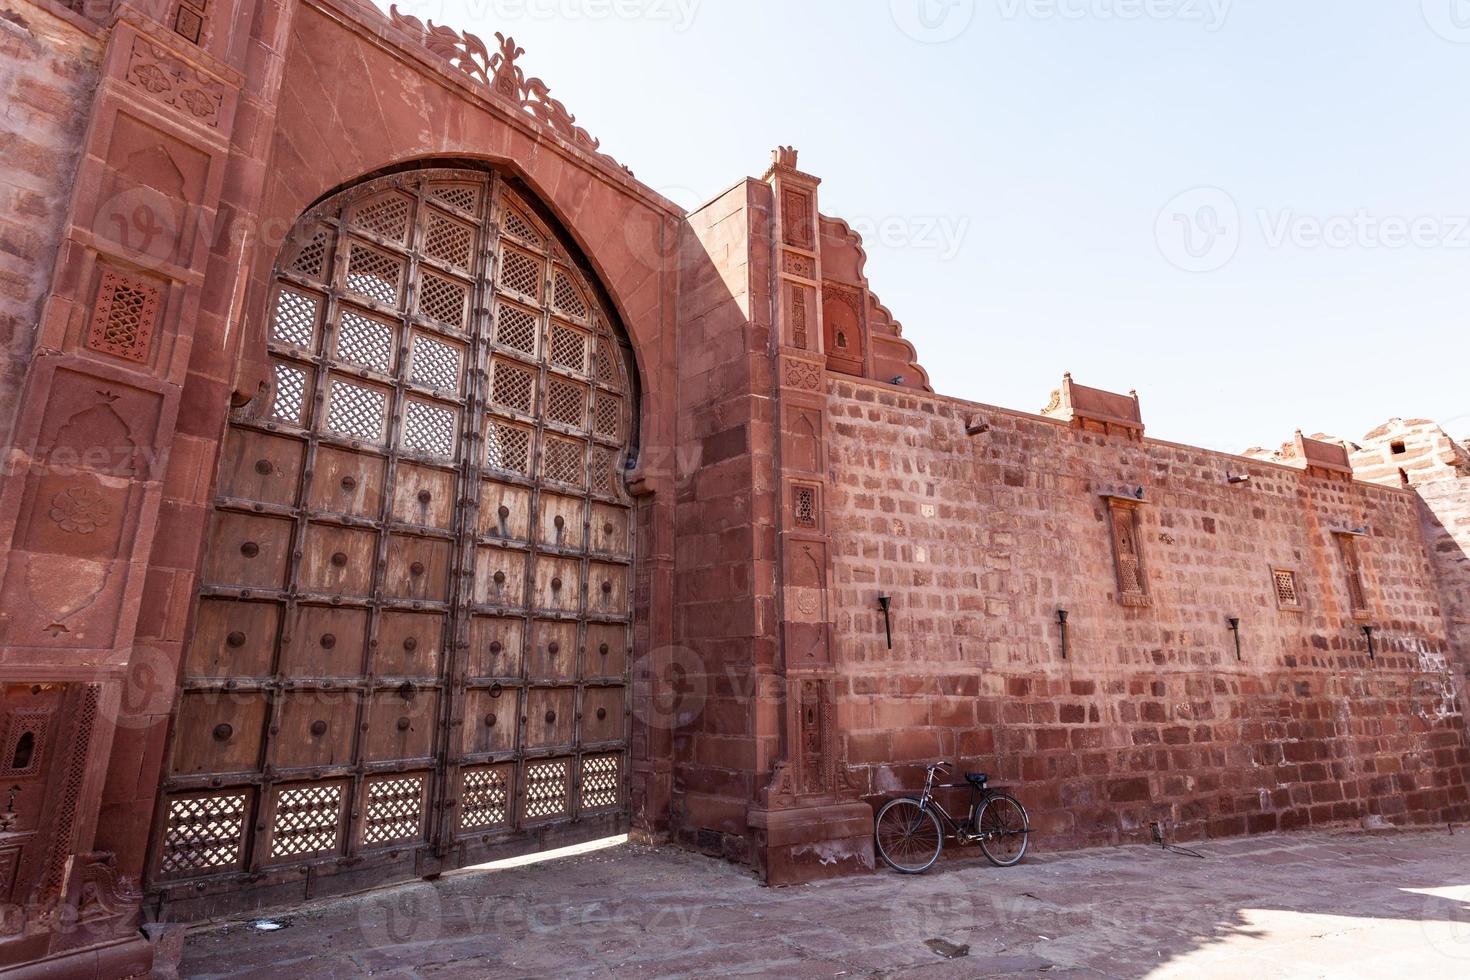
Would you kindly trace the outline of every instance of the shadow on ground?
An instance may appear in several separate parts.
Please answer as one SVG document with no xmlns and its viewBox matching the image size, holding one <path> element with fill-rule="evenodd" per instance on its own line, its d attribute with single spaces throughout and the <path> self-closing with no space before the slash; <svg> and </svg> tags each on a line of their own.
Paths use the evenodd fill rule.
<svg viewBox="0 0 1470 980">
<path fill-rule="evenodd" d="M 247 921 L 197 929 L 189 937 L 182 973 L 195 978 L 382 977 L 398 978 L 779 975 L 783 977 L 1159 977 L 1462 977 L 1470 975 L 1470 834 L 1433 833 L 1316 833 L 1209 842 L 1195 846 L 1202 859 L 1143 845 L 1040 856 L 1012 869 L 993 869 L 971 850 L 918 878 L 887 873 L 785 889 L 766 889 L 738 868 L 686 852 L 626 845 L 503 870 L 466 872 L 275 915 L 287 928 L 260 932 Z"/>
</svg>

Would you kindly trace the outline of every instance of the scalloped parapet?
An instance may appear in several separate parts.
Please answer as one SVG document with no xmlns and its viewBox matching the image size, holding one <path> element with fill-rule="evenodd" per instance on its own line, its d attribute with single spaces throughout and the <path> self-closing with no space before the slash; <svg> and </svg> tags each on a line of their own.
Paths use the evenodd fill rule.
<svg viewBox="0 0 1470 980">
<path fill-rule="evenodd" d="M 824 342 L 829 370 L 932 393 L 927 371 L 918 363 L 916 348 L 902 336 L 902 326 L 872 291 L 865 271 L 867 257 L 860 236 L 843 219 L 820 215 Z"/>
</svg>

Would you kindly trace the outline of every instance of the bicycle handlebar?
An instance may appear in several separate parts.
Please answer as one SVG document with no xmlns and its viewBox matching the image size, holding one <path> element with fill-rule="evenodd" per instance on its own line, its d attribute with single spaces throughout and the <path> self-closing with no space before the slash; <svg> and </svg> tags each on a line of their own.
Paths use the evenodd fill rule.
<svg viewBox="0 0 1470 980">
<path fill-rule="evenodd" d="M 947 771 L 952 768 L 948 762 L 940 761 L 929 766 L 928 769 L 931 772 L 937 771 L 942 769 Z"/>
</svg>

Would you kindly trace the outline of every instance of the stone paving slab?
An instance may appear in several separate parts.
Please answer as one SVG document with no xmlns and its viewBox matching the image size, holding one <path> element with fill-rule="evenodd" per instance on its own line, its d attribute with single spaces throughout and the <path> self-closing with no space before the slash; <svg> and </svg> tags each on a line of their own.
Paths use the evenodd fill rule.
<svg viewBox="0 0 1470 980">
<path fill-rule="evenodd" d="M 767 889 L 739 868 L 681 850 L 624 844 L 523 866 L 459 872 L 439 879 L 279 912 L 286 929 L 262 933 L 244 919 L 195 928 L 187 940 L 182 976 L 212 980 L 321 978 L 638 977 L 924 978 L 1024 977 L 1073 978 L 1284 978 L 1413 976 L 1415 980 L 1470 977 L 1470 834 L 1345 832 L 1270 836 L 1193 844 L 1203 859 L 1145 846 L 1037 855 L 1014 869 L 994 869 L 972 851 L 959 851 L 928 874 L 912 877 L 887 873 L 784 889 Z"/>
</svg>

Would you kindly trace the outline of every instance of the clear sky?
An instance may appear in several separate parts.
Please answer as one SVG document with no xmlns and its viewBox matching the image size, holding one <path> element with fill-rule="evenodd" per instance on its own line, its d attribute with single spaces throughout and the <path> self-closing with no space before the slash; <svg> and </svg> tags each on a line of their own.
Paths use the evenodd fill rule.
<svg viewBox="0 0 1470 980">
<path fill-rule="evenodd" d="M 613 154 L 664 195 L 690 207 L 765 167 L 776 144 L 796 145 L 803 169 L 822 177 L 822 209 L 868 230 L 869 276 L 876 293 L 902 323 L 939 393 L 1036 412 L 1068 369 L 1079 383 L 1140 394 L 1150 435 L 1230 451 L 1285 442 L 1296 427 L 1356 438 L 1392 415 L 1433 418 L 1470 437 L 1470 0 L 408 0 L 399 10 L 480 34 L 509 33 L 528 51 L 522 60 Z"/>
</svg>

